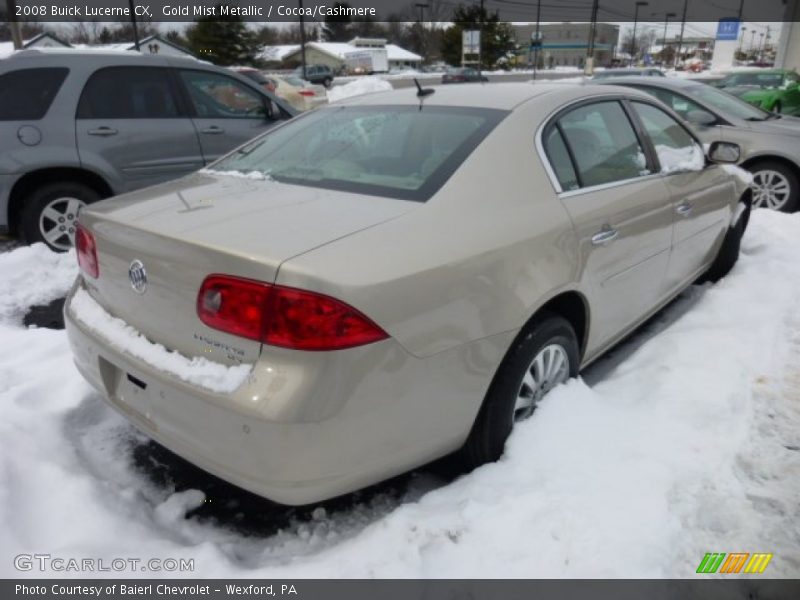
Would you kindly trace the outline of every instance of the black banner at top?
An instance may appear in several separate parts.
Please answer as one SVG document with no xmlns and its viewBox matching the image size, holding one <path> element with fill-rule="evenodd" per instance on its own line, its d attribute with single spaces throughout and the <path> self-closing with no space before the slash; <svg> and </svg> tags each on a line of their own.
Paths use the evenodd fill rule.
<svg viewBox="0 0 800 600">
<path fill-rule="evenodd" d="M 348 18 L 352 21 L 422 20 L 428 22 L 447 22 L 452 20 L 453 11 L 460 6 L 478 5 L 480 0 L 427 0 L 420 12 L 420 0 L 278 0 L 274 1 L 240 0 L 16 0 L 15 15 L 4 15 L 6 2 L 0 2 L 0 17 L 11 18 L 21 21 L 59 22 L 80 21 L 101 21 L 116 22 L 128 20 L 134 15 L 137 20 L 156 22 L 188 22 L 203 18 L 224 20 L 237 17 L 246 21 L 263 23 L 297 21 L 301 15 L 308 21 Z M 497 14 L 501 22 L 535 22 L 538 16 L 542 22 L 590 22 L 596 5 L 598 22 L 663 22 L 669 13 L 671 21 L 710 22 L 739 17 L 744 21 L 781 22 L 796 20 L 799 13 L 796 0 L 654 0 L 646 4 L 632 0 L 484 0 L 483 4 L 490 15 Z"/>
</svg>

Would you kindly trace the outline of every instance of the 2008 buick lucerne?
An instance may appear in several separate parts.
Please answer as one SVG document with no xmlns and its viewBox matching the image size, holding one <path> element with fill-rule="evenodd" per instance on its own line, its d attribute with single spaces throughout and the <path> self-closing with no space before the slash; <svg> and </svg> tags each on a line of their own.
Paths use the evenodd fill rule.
<svg viewBox="0 0 800 600">
<path fill-rule="evenodd" d="M 301 116 L 243 146 L 205 170 L 179 180 L 96 203 L 82 211 L 76 245 L 81 271 L 64 310 L 77 368 L 115 407 L 155 440 L 216 475 L 280 503 L 304 504 L 355 490 L 457 450 L 470 466 L 497 459 L 515 422 L 530 415 L 546 392 L 573 376 L 699 277 L 720 278 L 734 265 L 749 212 L 747 185 L 719 163 L 736 161 L 738 146 L 712 143 L 707 153 L 673 113 L 647 94 L 626 88 L 516 83 L 383 92 L 356 98 Z"/>
</svg>

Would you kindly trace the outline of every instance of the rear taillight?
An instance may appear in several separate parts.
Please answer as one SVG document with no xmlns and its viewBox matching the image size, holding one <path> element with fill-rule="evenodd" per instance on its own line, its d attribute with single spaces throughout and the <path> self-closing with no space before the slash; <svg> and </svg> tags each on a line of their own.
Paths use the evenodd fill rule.
<svg viewBox="0 0 800 600">
<path fill-rule="evenodd" d="M 78 262 L 81 269 L 85 274 L 95 279 L 99 277 L 99 268 L 95 238 L 89 231 L 77 223 L 75 239 L 75 244 Z"/>
<path fill-rule="evenodd" d="M 299 90 L 299 94 L 303 96 L 312 97 L 316 95 L 314 91 L 312 90 Z"/>
<path fill-rule="evenodd" d="M 323 351 L 350 348 L 386 339 L 388 335 L 368 318 L 352 307 L 331 297 L 307 291 L 223 275 L 211 275 L 205 279 L 198 294 L 197 311 L 201 321 L 212 328 L 272 345 L 301 350 Z"/>
</svg>

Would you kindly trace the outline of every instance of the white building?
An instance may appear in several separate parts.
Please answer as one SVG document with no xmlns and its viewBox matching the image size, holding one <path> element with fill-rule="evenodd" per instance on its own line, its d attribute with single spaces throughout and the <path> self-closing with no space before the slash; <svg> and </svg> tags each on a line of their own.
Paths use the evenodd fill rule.
<svg viewBox="0 0 800 600">
<path fill-rule="evenodd" d="M 329 66 L 337 71 L 344 69 L 347 63 L 347 57 L 367 49 L 385 49 L 387 57 L 389 69 L 401 67 L 418 67 L 422 61 L 422 57 L 399 46 L 389 43 L 385 39 L 371 38 L 355 38 L 348 42 L 307 42 L 305 47 L 307 64 L 321 64 Z M 301 49 L 299 44 L 287 45 L 265 46 L 258 56 L 265 61 L 272 63 L 301 63 Z"/>
<path fill-rule="evenodd" d="M 146 54 L 158 54 L 170 56 L 189 57 L 195 57 L 189 50 L 167 40 L 158 35 L 151 35 L 140 40 L 139 45 L 139 52 Z M 73 45 L 77 49 L 95 49 L 126 52 L 136 50 L 134 42 L 126 42 L 124 43 L 102 44 L 79 44 Z"/>
</svg>

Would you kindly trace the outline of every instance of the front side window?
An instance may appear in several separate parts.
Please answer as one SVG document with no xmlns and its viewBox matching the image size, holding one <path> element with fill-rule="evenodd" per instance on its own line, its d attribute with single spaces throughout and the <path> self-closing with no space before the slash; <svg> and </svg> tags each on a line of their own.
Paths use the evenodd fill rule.
<svg viewBox="0 0 800 600">
<path fill-rule="evenodd" d="M 191 101 L 199 118 L 265 118 L 267 114 L 267 106 L 265 98 L 250 88 L 232 78 L 214 72 L 195 70 L 181 70 L 180 76 L 186 87 Z"/>
<path fill-rule="evenodd" d="M 575 162 L 581 186 L 586 187 L 630 179 L 649 174 L 646 157 L 631 123 L 619 102 L 615 101 L 603 101 L 579 107 L 562 116 L 558 122 Z"/>
<path fill-rule="evenodd" d="M 79 102 L 77 117 L 81 119 L 142 119 L 175 118 L 181 116 L 167 69 L 151 67 L 112 67 L 99 70 L 90 77 L 85 86 Z"/>
<path fill-rule="evenodd" d="M 659 161 L 662 173 L 701 170 L 705 164 L 704 154 L 702 148 L 690 134 L 674 119 L 664 111 L 649 104 L 633 101 L 632 105 L 652 142 Z"/>
<path fill-rule="evenodd" d="M 280 182 L 421 201 L 427 200 L 450 176 L 463 161 L 507 113 L 499 110 L 453 107 L 403 106 L 340 106 L 314 111 L 264 135 L 210 167 L 220 171 L 256 172 Z"/>
<path fill-rule="evenodd" d="M 68 73 L 68 68 L 32 68 L 13 71 L 0 75 L 0 121 L 25 121 L 42 119 L 49 109 Z"/>
</svg>

